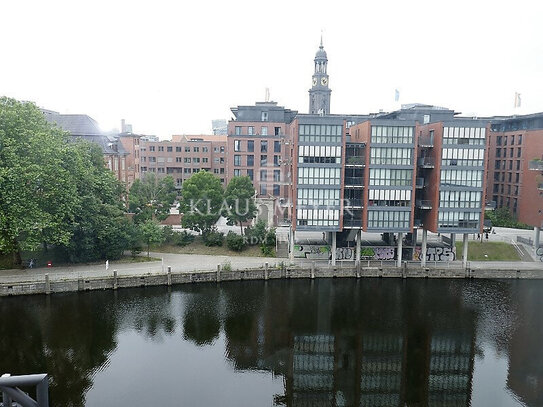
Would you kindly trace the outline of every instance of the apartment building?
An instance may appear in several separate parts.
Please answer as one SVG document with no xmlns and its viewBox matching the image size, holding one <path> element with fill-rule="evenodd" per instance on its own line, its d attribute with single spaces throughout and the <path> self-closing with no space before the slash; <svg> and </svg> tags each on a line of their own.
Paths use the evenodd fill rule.
<svg viewBox="0 0 543 407">
<path fill-rule="evenodd" d="M 141 159 L 140 166 L 142 174 L 149 172 L 166 175 L 171 175 L 174 179 L 177 188 L 182 188 L 183 182 L 193 174 L 202 170 L 212 172 L 226 185 L 226 137 L 219 135 L 173 135 L 171 141 L 141 141 Z"/>
<path fill-rule="evenodd" d="M 495 202 L 497 208 L 508 207 L 518 221 L 534 227 L 535 248 L 538 249 L 540 230 L 543 225 L 543 113 L 493 119 L 490 127 L 489 138 L 489 163 L 487 177 L 486 200 Z"/>
</svg>

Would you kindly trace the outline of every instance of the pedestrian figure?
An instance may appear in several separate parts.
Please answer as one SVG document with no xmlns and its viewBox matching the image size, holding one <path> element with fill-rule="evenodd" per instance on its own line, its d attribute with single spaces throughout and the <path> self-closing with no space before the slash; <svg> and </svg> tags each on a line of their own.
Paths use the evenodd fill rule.
<svg viewBox="0 0 543 407">
<path fill-rule="evenodd" d="M 29 268 L 32 269 L 34 265 L 34 259 L 30 259 L 29 264 Z"/>
<path fill-rule="evenodd" d="M 109 260 L 106 260 L 105 266 L 106 272 L 109 268 Z"/>
</svg>

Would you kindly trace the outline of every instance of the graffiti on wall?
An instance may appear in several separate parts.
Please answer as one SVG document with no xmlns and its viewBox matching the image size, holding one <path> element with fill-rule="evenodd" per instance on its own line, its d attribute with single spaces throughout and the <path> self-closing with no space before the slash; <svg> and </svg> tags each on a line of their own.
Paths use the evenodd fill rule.
<svg viewBox="0 0 543 407">
<path fill-rule="evenodd" d="M 302 245 L 294 245 L 294 258 L 303 258 L 317 260 L 330 260 L 330 246 L 326 245 L 318 244 L 304 244 Z"/>
<path fill-rule="evenodd" d="M 446 247 L 427 247 L 426 261 L 441 261 L 439 262 L 454 261 L 456 258 L 456 248 Z M 417 261 L 421 261 L 422 251 L 422 247 L 416 247 L 413 256 L 413 260 Z"/>
</svg>

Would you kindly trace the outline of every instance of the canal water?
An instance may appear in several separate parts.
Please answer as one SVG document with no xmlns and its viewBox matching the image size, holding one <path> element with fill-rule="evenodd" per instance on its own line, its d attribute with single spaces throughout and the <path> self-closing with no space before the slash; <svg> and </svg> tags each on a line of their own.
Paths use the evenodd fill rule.
<svg viewBox="0 0 543 407">
<path fill-rule="evenodd" d="M 429 406 L 543 406 L 543 281 L 402 280 L 398 279 L 322 279 L 316 280 L 242 282 L 65 294 L 48 296 L 6 297 L 0 299 L 0 373 L 20 374 L 45 372 L 51 374 L 50 395 L 52 406 Z"/>
</svg>

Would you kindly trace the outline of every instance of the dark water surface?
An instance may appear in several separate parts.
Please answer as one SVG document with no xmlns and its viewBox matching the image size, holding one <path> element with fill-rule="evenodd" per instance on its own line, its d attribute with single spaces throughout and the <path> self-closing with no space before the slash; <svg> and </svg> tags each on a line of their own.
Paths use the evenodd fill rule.
<svg viewBox="0 0 543 407">
<path fill-rule="evenodd" d="M 134 289 L 0 299 L 0 373 L 21 374 L 47 372 L 52 376 L 50 396 L 54 406 L 406 406 L 543 406 L 543 281 L 402 280 L 398 279 L 327 279 L 290 281 L 248 282 Z"/>
</svg>

